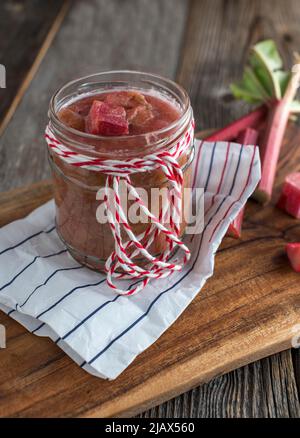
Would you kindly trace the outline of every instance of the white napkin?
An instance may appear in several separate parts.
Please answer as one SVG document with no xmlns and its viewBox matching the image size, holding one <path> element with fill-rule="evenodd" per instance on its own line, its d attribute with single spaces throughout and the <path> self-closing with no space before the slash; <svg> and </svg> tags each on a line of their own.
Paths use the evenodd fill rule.
<svg viewBox="0 0 300 438">
<path fill-rule="evenodd" d="M 185 268 L 165 279 L 152 281 L 141 293 L 130 297 L 117 295 L 105 284 L 105 276 L 81 266 L 69 255 L 56 233 L 54 224 L 55 208 L 52 200 L 34 211 L 24 219 L 16 221 L 0 229 L 0 308 L 37 336 L 48 336 L 80 366 L 88 372 L 103 378 L 114 379 L 143 351 L 158 339 L 167 328 L 175 321 L 201 289 L 206 281 L 213 273 L 214 255 L 228 227 L 255 188 L 260 178 L 260 162 L 257 148 L 224 142 L 210 143 L 196 141 L 196 154 L 193 164 L 195 186 L 205 188 L 204 202 L 205 206 L 204 230 L 202 234 L 186 236 L 186 241 L 192 251 L 191 260 Z"/>
</svg>

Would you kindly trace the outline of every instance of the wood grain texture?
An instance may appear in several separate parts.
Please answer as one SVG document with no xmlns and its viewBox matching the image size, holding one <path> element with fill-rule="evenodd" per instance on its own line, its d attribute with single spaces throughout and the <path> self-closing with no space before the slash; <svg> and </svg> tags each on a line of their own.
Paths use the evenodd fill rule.
<svg viewBox="0 0 300 438">
<path fill-rule="evenodd" d="M 287 418 L 299 416 L 298 398 L 294 382 L 289 373 L 293 373 L 293 366 L 290 351 L 285 351 L 279 354 L 274 355 L 217 378 L 178 397 L 148 411 L 139 416 L 149 418 L 154 417 L 163 418 Z"/>
<path fill-rule="evenodd" d="M 52 184 L 52 180 L 46 180 L 41 182 L 10 191 L 6 192 L 0 193 L 0 200 L 2 207 L 0 219 L 0 227 L 1 227 L 8 223 L 25 216 L 39 206 L 53 197 Z"/>
<path fill-rule="evenodd" d="M 66 12 L 69 2 L 62 0 L 57 0 L 42 2 L 38 0 L 3 0 L 0 5 L 0 64 L 4 65 L 6 69 L 6 89 L 0 89 L 0 133 L 4 129 L 15 110 L 47 50 Z"/>
<path fill-rule="evenodd" d="M 293 349 L 291 352 L 292 356 L 293 366 L 294 373 L 297 386 L 298 394 L 298 398 L 300 401 L 300 351 L 298 347 L 297 349 Z"/>
<path fill-rule="evenodd" d="M 90 0 L 73 2 L 64 22 L 12 119 L 0 139 L 0 190 L 7 190 L 45 178 L 49 175 L 43 133 L 47 120 L 47 113 L 50 97 L 58 87 L 75 78 L 96 72 L 113 69 L 131 69 L 152 71 L 174 78 L 177 66 L 178 56 L 185 24 L 188 2 L 179 0 L 132 0 L 128 1 L 116 0 Z"/>
<path fill-rule="evenodd" d="M 185 41 L 182 48 L 182 55 L 177 74 L 177 79 L 188 91 L 194 107 L 197 125 L 199 129 L 204 129 L 223 126 L 237 117 L 243 112 L 247 112 L 247 106 L 243 103 L 234 101 L 229 91 L 229 85 L 232 81 L 240 79 L 247 56 L 249 46 L 264 38 L 270 38 L 274 39 L 287 65 L 291 65 L 293 51 L 299 51 L 300 43 L 300 29 L 299 25 L 300 11 L 298 0 L 250 0 L 192 0 L 186 28 Z"/>
<path fill-rule="evenodd" d="M 201 292 L 181 316 L 157 342 L 138 357 L 116 380 L 109 382 L 90 376 L 67 357 L 51 341 L 33 336 L 5 315 L 0 314 L 0 322 L 6 326 L 8 337 L 6 350 L 0 352 L 1 363 L 0 374 L 0 416 L 58 416 L 87 417 L 132 415 L 231 370 L 290 347 L 294 326 L 299 322 L 300 313 L 299 277 L 290 267 L 284 253 L 285 241 L 299 238 L 300 223 L 271 206 L 261 209 L 254 201 L 247 204 L 245 224 L 242 241 L 225 238 L 216 257 L 215 273 Z M 283 354 L 249 366 L 217 379 L 202 387 L 144 415 L 181 416 L 226 416 L 299 417 L 300 410 L 296 384 L 292 370 L 292 354 L 288 351 Z M 27 189 L 31 196 L 18 192 L 0 196 L 0 212 L 4 211 L 7 218 L 10 207 L 14 218 L 23 211 L 15 206 L 35 197 L 48 199 L 51 192 L 51 186 L 46 182 Z M 291 125 L 285 140 L 277 182 L 277 190 L 286 172 L 296 163 L 300 163 L 300 128 Z M 9 206 L 11 197 L 16 201 L 14 205 Z"/>
</svg>

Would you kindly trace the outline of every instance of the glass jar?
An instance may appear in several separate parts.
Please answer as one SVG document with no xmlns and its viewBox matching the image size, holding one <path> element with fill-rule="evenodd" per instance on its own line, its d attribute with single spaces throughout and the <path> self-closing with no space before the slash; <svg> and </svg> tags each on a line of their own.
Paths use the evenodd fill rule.
<svg viewBox="0 0 300 438">
<path fill-rule="evenodd" d="M 56 92 L 50 102 L 49 115 L 51 131 L 59 141 L 73 151 L 81 153 L 86 156 L 107 159 L 127 160 L 131 158 L 140 157 L 163 150 L 170 150 L 177 140 L 185 134 L 192 121 L 192 111 L 188 95 L 181 87 L 172 81 L 152 74 L 130 71 L 113 71 L 96 74 L 78 79 L 67 84 Z M 54 193 L 56 209 L 56 225 L 58 234 L 68 249 L 71 255 L 79 262 L 91 268 L 103 271 L 106 260 L 114 249 L 114 240 L 109 223 L 99 223 L 96 216 L 100 201 L 96 199 L 97 191 L 105 186 L 106 176 L 100 172 L 73 166 L 65 162 L 52 150 L 48 147 L 49 160 L 54 182 Z M 99 136 L 76 130 L 62 123 L 58 116 L 59 111 L 78 100 L 105 92 L 116 91 L 136 90 L 146 94 L 154 94 L 163 99 L 167 99 L 180 109 L 179 119 L 164 128 L 146 134 L 113 136 Z M 131 178 L 133 185 L 143 189 L 149 194 L 149 200 L 151 205 L 151 188 L 169 187 L 169 183 L 161 169 L 156 169 L 151 171 L 136 173 Z M 191 165 L 194 154 L 193 141 L 190 146 L 178 160 L 183 172 L 184 179 L 182 191 L 185 187 L 191 187 Z M 154 255 L 158 255 L 166 248 L 166 241 L 164 235 L 159 235 L 151 245 L 150 252 Z M 129 222 L 135 234 L 145 231 L 148 223 L 133 223 Z M 180 222 L 180 235 L 184 235 L 186 224 L 183 216 Z"/>
</svg>

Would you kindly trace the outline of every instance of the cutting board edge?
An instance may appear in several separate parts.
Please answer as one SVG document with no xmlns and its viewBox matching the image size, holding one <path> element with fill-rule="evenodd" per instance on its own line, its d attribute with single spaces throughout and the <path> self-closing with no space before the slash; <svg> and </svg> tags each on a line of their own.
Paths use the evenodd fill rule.
<svg viewBox="0 0 300 438">
<path fill-rule="evenodd" d="M 196 374 L 195 369 L 201 367 L 201 356 L 197 356 L 185 361 L 179 365 L 180 368 L 191 368 L 184 382 L 177 385 L 171 388 L 172 381 L 178 381 L 178 374 L 182 371 L 178 370 L 178 363 L 171 367 L 161 373 L 155 375 L 148 383 L 145 382 L 128 393 L 118 398 L 117 402 L 109 402 L 91 409 L 78 417 L 89 418 L 96 418 L 113 417 L 118 418 L 136 415 L 173 398 L 202 384 L 208 383 L 212 379 L 227 373 L 256 361 L 291 348 L 290 340 L 290 339 L 280 341 L 256 351 L 255 354 L 251 353 L 246 354 L 238 360 L 233 360 L 222 366 L 217 366 L 214 370 Z M 148 388 L 151 387 L 156 388 L 165 387 L 160 393 L 154 390 L 148 397 L 146 401 L 143 395 L 146 383 Z M 168 382 L 168 388 L 166 388 L 166 382 Z"/>
</svg>

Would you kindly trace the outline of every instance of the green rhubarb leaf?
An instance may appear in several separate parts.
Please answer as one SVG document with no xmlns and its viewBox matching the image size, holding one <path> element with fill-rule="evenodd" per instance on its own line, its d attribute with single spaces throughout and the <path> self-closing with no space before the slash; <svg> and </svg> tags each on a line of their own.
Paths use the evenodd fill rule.
<svg viewBox="0 0 300 438">
<path fill-rule="evenodd" d="M 267 100 L 269 96 L 265 89 L 261 84 L 255 73 L 250 67 L 246 66 L 244 72 L 243 78 L 243 82 L 246 88 L 250 91 L 259 99 L 263 101 Z"/>
<path fill-rule="evenodd" d="M 260 58 L 264 60 L 264 63 L 268 65 L 270 71 L 274 71 L 279 70 L 283 68 L 283 62 L 278 50 L 274 41 L 270 39 L 268 39 L 260 42 L 254 45 L 252 49 L 254 53 L 259 55 Z"/>
<path fill-rule="evenodd" d="M 243 78 L 241 82 L 236 84 L 231 84 L 231 90 L 234 96 L 239 99 L 243 99 L 250 103 L 263 102 L 269 98 L 265 90 L 261 85 L 255 74 L 253 72 L 250 67 L 246 67 L 244 71 Z"/>
<path fill-rule="evenodd" d="M 273 73 L 275 74 L 273 75 L 277 76 L 277 79 L 280 85 L 281 93 L 281 97 L 283 97 L 285 93 L 288 83 L 291 77 L 291 74 L 292 73 L 280 70 Z"/>
<path fill-rule="evenodd" d="M 262 100 L 255 95 L 245 88 L 244 88 L 242 84 L 231 84 L 230 87 L 231 91 L 233 95 L 236 99 L 240 99 L 253 104 L 262 102 L 260 101 Z"/>
<path fill-rule="evenodd" d="M 291 113 L 300 113 L 300 101 L 298 100 L 294 100 L 290 105 L 290 109 Z"/>
<path fill-rule="evenodd" d="M 250 52 L 248 63 L 244 70 L 243 78 L 240 82 L 231 84 L 230 88 L 235 98 L 240 99 L 252 104 L 263 103 L 276 99 L 281 100 L 286 93 L 287 87 L 293 73 L 283 70 L 283 63 L 274 41 L 270 40 L 266 40 L 260 42 L 253 46 Z M 300 113 L 300 101 L 294 101 L 291 105 L 291 114 L 295 114 Z"/>
<path fill-rule="evenodd" d="M 282 69 L 283 63 L 276 46 L 275 42 L 271 40 L 266 40 L 257 44 L 252 48 L 249 60 L 249 62 L 255 73 L 262 85 L 266 90 L 269 96 L 279 99 L 282 97 L 281 90 L 280 76 L 276 73 Z"/>
</svg>

